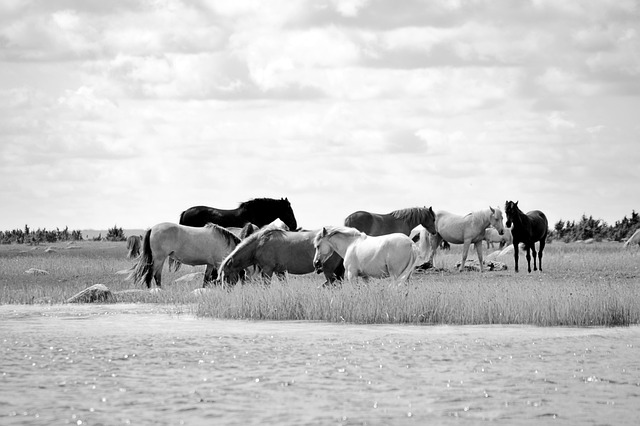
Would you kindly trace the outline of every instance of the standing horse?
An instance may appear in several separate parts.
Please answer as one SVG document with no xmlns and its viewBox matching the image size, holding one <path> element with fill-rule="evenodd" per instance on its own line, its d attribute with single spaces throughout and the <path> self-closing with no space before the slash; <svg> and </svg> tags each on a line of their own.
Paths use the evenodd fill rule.
<svg viewBox="0 0 640 426">
<path fill-rule="evenodd" d="M 535 242 L 539 242 L 538 262 L 540 271 L 542 271 L 542 258 L 548 232 L 548 221 L 544 213 L 538 210 L 534 210 L 525 214 L 518 208 L 518 202 L 507 201 L 505 204 L 505 213 L 507 217 L 506 225 L 512 229 L 514 253 L 515 272 L 518 272 L 518 260 L 519 256 L 518 245 L 522 242 L 525 247 L 529 274 L 531 271 L 531 256 L 530 251 L 533 253 L 534 271 L 537 270 L 536 263 L 536 257 Z"/>
<path fill-rule="evenodd" d="M 488 248 L 493 247 L 493 243 L 499 243 L 499 248 L 502 249 L 506 245 L 511 245 L 512 241 L 512 234 L 510 228 L 504 228 L 504 233 L 500 234 L 496 229 L 492 227 L 488 227 L 485 231 L 485 235 L 484 239 Z"/>
<path fill-rule="evenodd" d="M 419 250 L 408 236 L 400 233 L 395 233 L 379 236 L 370 236 L 353 228 L 343 227 L 324 228 L 317 233 L 313 241 L 315 252 L 313 263 L 316 267 L 320 267 L 336 251 L 343 259 L 348 281 L 354 281 L 358 276 L 371 277 L 390 277 L 396 281 L 406 281 L 410 276 L 419 258 Z"/>
<path fill-rule="evenodd" d="M 385 214 L 370 213 L 365 211 L 358 211 L 351 214 L 344 221 L 344 226 L 354 228 L 371 236 L 379 236 L 394 233 L 402 233 L 409 236 L 412 230 L 418 225 L 424 226 L 430 233 L 435 234 L 435 215 L 432 207 L 415 207 L 398 210 Z"/>
<path fill-rule="evenodd" d="M 127 238 L 127 248 L 128 252 L 127 254 L 127 258 L 132 259 L 136 258 L 140 253 L 140 251 L 142 236 L 138 235 L 132 235 Z"/>
<path fill-rule="evenodd" d="M 194 227 L 200 227 L 204 226 L 208 223 L 213 223 L 225 227 L 242 227 L 247 223 L 252 223 L 260 228 L 270 223 L 279 218 L 292 230 L 297 230 L 297 222 L 290 204 L 287 198 L 283 199 L 257 198 L 241 203 L 237 209 L 226 210 L 204 206 L 198 206 L 192 207 L 182 212 L 180 216 L 179 224 Z"/>
<path fill-rule="evenodd" d="M 241 240 L 225 228 L 210 223 L 203 228 L 197 228 L 169 223 L 160 223 L 148 230 L 143 238 L 142 251 L 138 262 L 129 276 L 136 283 L 144 282 L 150 289 L 153 277 L 157 287 L 161 287 L 161 281 L 163 265 L 168 256 L 180 262 L 190 265 L 207 265 L 204 278 L 203 287 L 210 281 L 217 277 L 217 267 L 227 254 L 233 250 Z"/>
<path fill-rule="evenodd" d="M 241 277 L 244 270 L 252 266 L 257 266 L 262 272 L 263 279 L 269 281 L 274 273 L 281 276 L 286 272 L 298 275 L 314 272 L 314 265 L 313 260 L 314 252 L 313 239 L 318 231 L 307 231 L 291 232 L 275 226 L 267 226 L 246 238 L 223 260 L 220 266 L 220 279 L 223 284 L 235 284 Z M 330 283 L 334 281 L 335 277 L 332 272 L 340 261 L 340 257 L 336 255 L 332 258 L 327 260 L 324 272 L 326 280 Z"/>
<path fill-rule="evenodd" d="M 440 244 L 440 241 L 444 240 L 453 244 L 463 244 L 462 261 L 460 265 L 460 271 L 464 269 L 467 256 L 471 244 L 475 245 L 481 272 L 484 271 L 482 248 L 482 244 L 485 235 L 485 231 L 489 226 L 493 226 L 501 235 L 504 231 L 502 211 L 498 208 L 489 207 L 489 209 L 474 212 L 470 213 L 465 216 L 461 216 L 444 211 L 438 211 L 436 215 L 436 228 L 437 232 L 435 236 L 432 240 L 431 254 L 428 263 L 432 265 L 436 250 Z"/>
</svg>

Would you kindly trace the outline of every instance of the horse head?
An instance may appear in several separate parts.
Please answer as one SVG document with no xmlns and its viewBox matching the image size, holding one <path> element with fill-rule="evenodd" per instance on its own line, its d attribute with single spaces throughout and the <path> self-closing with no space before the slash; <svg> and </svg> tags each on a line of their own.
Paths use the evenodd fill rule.
<svg viewBox="0 0 640 426">
<path fill-rule="evenodd" d="M 505 213 L 507 217 L 506 224 L 507 227 L 510 228 L 513 222 L 513 220 L 519 210 L 518 205 L 518 201 L 515 202 L 511 201 L 506 201 L 505 206 Z"/>
<path fill-rule="evenodd" d="M 500 209 L 496 207 L 494 210 L 494 208 L 490 206 L 491 215 L 490 218 L 490 224 L 498 231 L 499 235 L 503 235 L 504 233 L 503 217 L 502 213 Z"/>
<path fill-rule="evenodd" d="M 320 271 L 324 262 L 332 255 L 334 251 L 328 241 L 328 234 L 327 229 L 323 227 L 321 231 L 318 232 L 314 238 L 313 245 L 315 252 L 313 260 L 313 264 L 316 270 L 316 271 Z"/>
<path fill-rule="evenodd" d="M 280 199 L 280 205 L 278 214 L 278 218 L 284 222 L 289 229 L 295 231 L 297 228 L 297 222 L 293 211 L 288 198 Z"/>
<path fill-rule="evenodd" d="M 436 234 L 437 232 L 435 225 L 436 214 L 434 212 L 431 205 L 427 210 L 425 205 L 425 212 L 421 224 L 428 232 L 432 234 Z"/>
</svg>

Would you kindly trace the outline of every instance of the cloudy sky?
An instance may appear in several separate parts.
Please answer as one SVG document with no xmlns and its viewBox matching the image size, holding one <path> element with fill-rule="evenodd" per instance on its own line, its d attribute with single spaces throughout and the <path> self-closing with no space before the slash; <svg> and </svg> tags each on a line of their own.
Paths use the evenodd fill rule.
<svg viewBox="0 0 640 426">
<path fill-rule="evenodd" d="M 583 213 L 611 223 L 640 208 L 640 7 L 639 1 L 515 0 L 308 0 L 209 0 L 2 0 L 0 12 L 0 229 L 31 228 L 144 228 L 163 221 L 177 221 L 181 211 L 196 204 L 232 208 L 253 197 L 288 197 L 301 227 L 340 224 L 349 213 L 360 209 L 383 213 L 411 206 L 430 206 L 462 214 L 519 199 L 522 210 L 542 209 L 553 224 L 560 219 L 578 220 Z"/>
</svg>

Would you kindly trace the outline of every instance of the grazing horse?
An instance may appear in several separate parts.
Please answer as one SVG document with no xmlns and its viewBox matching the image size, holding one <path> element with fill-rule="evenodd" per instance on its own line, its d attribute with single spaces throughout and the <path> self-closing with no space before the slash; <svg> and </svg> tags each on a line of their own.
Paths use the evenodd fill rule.
<svg viewBox="0 0 640 426">
<path fill-rule="evenodd" d="M 638 244 L 640 247 L 640 228 L 633 233 L 633 235 L 624 243 L 623 248 L 629 247 L 629 245 L 633 245 Z"/>
<path fill-rule="evenodd" d="M 487 245 L 487 249 L 495 243 L 499 243 L 499 248 L 502 249 L 506 245 L 510 245 L 512 242 L 512 234 L 510 228 L 504 228 L 504 233 L 501 235 L 494 227 L 490 227 L 485 230 L 485 235 L 484 239 Z"/>
<path fill-rule="evenodd" d="M 247 223 L 252 223 L 261 228 L 279 218 L 292 230 L 297 230 L 297 222 L 289 201 L 286 199 L 255 198 L 241 203 L 237 209 L 226 210 L 204 206 L 198 206 L 192 207 L 182 212 L 180 216 L 179 224 L 194 227 L 200 227 L 204 226 L 208 223 L 213 223 L 225 227 L 242 227 Z"/>
<path fill-rule="evenodd" d="M 371 236 L 379 236 L 394 233 L 402 233 L 409 236 L 412 230 L 418 225 L 424 226 L 430 233 L 435 234 L 435 215 L 432 207 L 415 207 L 398 210 L 385 214 L 370 213 L 365 211 L 358 211 L 351 214 L 344 221 L 344 226 L 354 228 Z"/>
<path fill-rule="evenodd" d="M 230 252 L 240 243 L 240 239 L 224 228 L 214 224 L 209 224 L 202 228 L 196 228 L 164 222 L 156 225 L 147 231 L 143 239 L 142 252 L 135 267 L 129 276 L 136 283 L 144 282 L 150 289 L 153 277 L 157 287 L 161 287 L 162 268 L 167 257 L 173 258 L 180 262 L 190 265 L 207 265 L 204 278 L 203 287 L 217 277 L 217 267 L 224 258 Z"/>
<path fill-rule="evenodd" d="M 533 253 L 534 271 L 537 270 L 535 243 L 539 241 L 538 264 L 540 271 L 542 271 L 542 258 L 548 232 L 548 221 L 544 213 L 538 210 L 531 211 L 526 214 L 519 209 L 518 202 L 508 201 L 505 204 L 505 213 L 507 217 L 506 225 L 512 229 L 514 252 L 515 272 L 518 272 L 518 261 L 519 255 L 518 244 L 524 243 L 529 274 L 531 271 L 531 256 L 530 251 Z"/>
<path fill-rule="evenodd" d="M 317 233 L 313 241 L 315 252 L 313 263 L 317 268 L 322 266 L 327 259 L 336 252 L 344 259 L 344 264 L 348 281 L 354 281 L 358 276 L 369 277 L 389 277 L 398 281 L 404 281 L 409 278 L 419 260 L 419 249 L 408 236 L 401 233 L 395 233 L 379 236 L 370 236 L 354 228 L 343 227 L 324 228 Z"/>
<path fill-rule="evenodd" d="M 314 265 L 313 260 L 314 252 L 313 239 L 318 231 L 307 231 L 291 232 L 276 226 L 268 226 L 257 231 L 242 241 L 222 262 L 220 266 L 220 281 L 224 284 L 234 285 L 242 276 L 244 270 L 256 265 L 262 272 L 263 279 L 268 282 L 274 273 L 282 277 L 285 272 L 298 275 L 314 272 Z M 330 283 L 336 280 L 332 272 L 341 260 L 336 254 L 333 258 L 327 260 L 324 272 L 326 280 Z"/>
<path fill-rule="evenodd" d="M 128 252 L 127 254 L 127 258 L 132 259 L 136 258 L 140 253 L 141 244 L 142 236 L 138 235 L 132 235 L 127 238 L 127 248 Z"/>
<path fill-rule="evenodd" d="M 464 269 L 467 256 L 471 244 L 475 245 L 481 272 L 484 271 L 482 248 L 482 242 L 484 241 L 485 231 L 489 226 L 493 226 L 501 235 L 504 231 L 503 220 L 501 209 L 489 207 L 489 209 L 473 212 L 463 216 L 450 213 L 446 211 L 438 211 L 436 215 L 436 228 L 437 232 L 432 240 L 431 254 L 428 263 L 432 265 L 436 250 L 440 244 L 440 241 L 444 240 L 452 244 L 463 244 L 462 261 L 460 265 L 460 270 Z"/>
</svg>

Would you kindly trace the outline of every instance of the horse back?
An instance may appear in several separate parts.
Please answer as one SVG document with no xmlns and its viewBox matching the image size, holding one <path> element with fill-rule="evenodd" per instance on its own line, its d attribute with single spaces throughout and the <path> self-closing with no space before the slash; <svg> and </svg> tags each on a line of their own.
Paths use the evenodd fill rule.
<svg viewBox="0 0 640 426">
<path fill-rule="evenodd" d="M 281 272 L 287 271 L 294 274 L 302 274 L 313 272 L 314 268 L 313 263 L 313 259 L 315 252 L 313 242 L 316 232 L 299 232 L 283 231 L 285 232 L 267 235 L 256 248 L 255 253 L 255 257 L 259 266 L 263 268 L 272 268 L 276 271 Z"/>
<path fill-rule="evenodd" d="M 538 241 L 547 237 L 548 229 L 548 221 L 545 214 L 539 210 L 533 210 L 526 213 L 527 217 L 529 217 L 531 224 L 531 233 L 533 238 Z"/>
<path fill-rule="evenodd" d="M 194 206 L 182 212 L 180 216 L 179 224 L 182 225 L 194 227 L 203 227 L 208 223 L 213 223 L 225 227 L 237 226 L 242 227 L 244 223 L 239 222 L 237 218 L 237 209 L 233 210 L 226 210 L 214 208 L 206 206 Z"/>
<path fill-rule="evenodd" d="M 368 234 L 373 227 L 374 223 L 374 219 L 373 214 L 365 211 L 358 211 L 349 215 L 344 221 L 344 225 L 348 227 L 354 228 L 360 231 Z"/>
</svg>

